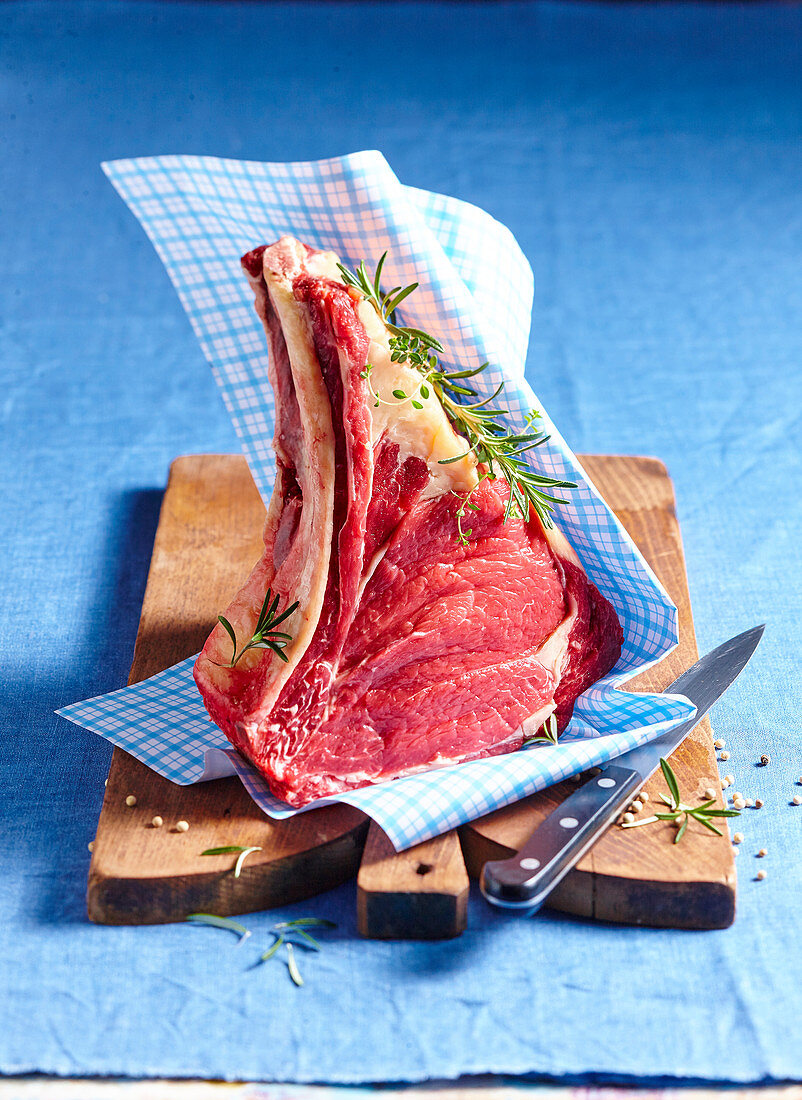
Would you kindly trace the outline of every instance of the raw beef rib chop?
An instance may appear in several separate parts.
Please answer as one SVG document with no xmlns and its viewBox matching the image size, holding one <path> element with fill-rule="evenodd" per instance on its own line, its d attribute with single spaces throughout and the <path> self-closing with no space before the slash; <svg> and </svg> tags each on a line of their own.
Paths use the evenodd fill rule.
<svg viewBox="0 0 802 1100">
<path fill-rule="evenodd" d="M 576 697 L 615 664 L 623 636 L 614 610 L 587 577 L 571 547 L 555 529 L 545 530 L 537 516 L 504 521 L 507 483 L 478 479 L 477 465 L 432 392 L 417 410 L 408 400 L 376 404 L 374 395 L 416 391 L 422 378 L 410 365 L 391 362 L 387 329 L 372 305 L 342 283 L 336 258 L 287 237 L 242 258 L 269 341 L 270 378 L 275 393 L 277 477 L 264 528 L 265 552 L 225 615 L 241 648 L 253 635 L 269 587 L 280 611 L 299 603 L 279 628 L 291 636 L 281 657 L 269 649 L 249 649 L 232 666 L 232 639 L 221 624 L 215 627 L 195 665 L 195 678 L 211 717 L 266 778 L 273 793 L 296 807 L 327 795 L 432 768 L 514 750 L 554 712 L 561 728 L 568 722 Z M 457 509 L 472 488 L 471 536 L 466 546 L 457 539 Z M 371 363 L 370 383 L 362 376 Z"/>
</svg>

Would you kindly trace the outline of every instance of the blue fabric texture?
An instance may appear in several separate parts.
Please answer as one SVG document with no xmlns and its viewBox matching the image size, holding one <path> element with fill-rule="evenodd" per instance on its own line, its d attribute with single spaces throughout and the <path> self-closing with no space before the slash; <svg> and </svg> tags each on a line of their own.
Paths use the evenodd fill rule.
<svg viewBox="0 0 802 1100">
<path fill-rule="evenodd" d="M 262 164 L 205 157 L 161 157 L 115 162 L 103 167 L 142 222 L 165 263 L 212 367 L 257 483 L 268 504 L 276 469 L 271 446 L 274 412 L 264 335 L 238 257 L 252 245 L 276 240 L 288 226 L 307 244 L 333 250 L 350 267 L 385 254 L 384 286 L 421 286 L 421 302 L 408 298 L 399 314 L 404 324 L 439 335 L 452 369 L 486 368 L 475 382 L 480 399 L 492 400 L 501 384 L 509 419 L 522 431 L 527 415 L 541 404 L 523 377 L 532 301 L 532 272 L 507 229 L 474 206 L 400 185 L 381 153 L 371 151 L 314 163 Z M 614 603 L 625 639 L 617 666 L 580 697 L 559 745 L 430 771 L 390 783 L 374 784 L 294 810 L 272 795 L 260 773 L 232 749 L 205 712 L 188 659 L 136 685 L 60 709 L 62 715 L 108 738 L 169 779 L 185 784 L 236 773 L 259 806 L 273 818 L 282 818 L 340 800 L 369 813 L 400 850 L 513 802 L 591 766 L 604 763 L 693 715 L 692 705 L 673 696 L 625 693 L 616 687 L 666 654 L 677 642 L 676 609 L 543 410 L 539 423 L 547 437 L 530 457 L 536 471 L 577 487 L 558 494 L 553 517 L 579 554 L 590 576 Z M 476 270 L 474 256 L 486 256 L 486 268 Z M 463 252 L 463 239 L 473 243 L 472 257 Z"/>
<path fill-rule="evenodd" d="M 107 1073 L 344 1082 L 407 1080 L 482 1072 L 746 1081 L 802 1077 L 802 926 L 799 921 L 802 766 L 799 703 L 802 357 L 801 9 L 796 5 L 434 4 L 12 3 L 3 4 L 0 250 L 3 256 L 0 459 L 3 473 L 0 712 L 4 740 L 0 896 L 0 1070 L 76 1074 Z M 675 481 L 700 650 L 762 620 L 769 626 L 753 663 L 712 713 L 739 789 L 766 802 L 741 819 L 738 920 L 725 932 L 695 933 L 602 926 L 545 913 L 529 920 L 500 916 L 472 897 L 467 934 L 447 944 L 361 942 L 356 933 L 353 884 L 291 909 L 244 917 L 254 936 L 239 948 L 226 932 L 194 927 L 102 928 L 86 922 L 85 875 L 111 747 L 53 713 L 54 709 L 125 684 L 167 467 L 178 453 L 238 450 L 238 439 L 190 326 L 155 253 L 98 168 L 98 162 L 149 154 L 185 153 L 274 162 L 312 160 L 379 148 L 404 184 L 475 203 L 511 229 L 535 273 L 534 314 L 525 376 L 575 452 L 657 454 Z M 274 922 L 305 914 L 338 921 L 321 954 L 301 959 L 306 985 L 297 990 L 278 961 L 251 970 Z"/>
</svg>

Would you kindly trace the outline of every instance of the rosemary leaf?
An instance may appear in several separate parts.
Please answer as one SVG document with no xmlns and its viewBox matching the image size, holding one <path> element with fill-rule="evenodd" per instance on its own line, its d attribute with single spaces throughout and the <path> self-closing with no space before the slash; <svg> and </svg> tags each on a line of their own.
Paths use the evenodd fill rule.
<svg viewBox="0 0 802 1100">
<path fill-rule="evenodd" d="M 234 878 L 240 878 L 242 868 L 244 861 L 248 855 L 254 852 L 262 850 L 261 846 L 252 846 L 242 850 L 236 862 L 234 870 Z"/>
<path fill-rule="evenodd" d="M 200 854 L 203 856 L 212 856 L 242 852 L 245 850 L 243 846 L 235 845 L 228 845 L 205 850 Z"/>
<path fill-rule="evenodd" d="M 674 808 L 678 807 L 681 800 L 679 792 L 678 782 L 672 767 L 665 758 L 661 758 L 660 765 L 671 795 L 674 801 Z"/>
<path fill-rule="evenodd" d="M 382 269 L 388 253 L 385 250 L 378 263 L 375 271 L 374 280 L 374 289 L 377 295 L 380 294 L 380 282 Z M 337 265 L 342 269 L 341 265 Z"/>
<path fill-rule="evenodd" d="M 707 810 L 708 807 L 713 806 L 715 802 L 715 798 L 711 798 L 697 807 L 694 808 L 694 812 L 702 810 Z"/>
<path fill-rule="evenodd" d="M 625 822 L 620 827 L 629 829 L 653 823 L 659 819 L 654 815 L 649 817 L 631 822 Z"/>
<path fill-rule="evenodd" d="M 235 631 L 228 620 L 222 615 L 218 615 L 218 620 L 227 632 L 232 641 L 234 648 L 234 652 L 236 653 L 237 644 Z"/>
<path fill-rule="evenodd" d="M 227 918 L 205 913 L 195 913 L 187 916 L 186 921 L 194 923 L 207 925 L 229 931 L 238 934 L 240 944 L 251 935 L 250 931 L 237 922 Z"/>
<path fill-rule="evenodd" d="M 385 301 L 385 307 L 386 311 L 389 315 L 395 312 L 398 307 L 412 292 L 418 288 L 419 284 L 414 283 L 400 291 L 391 301 Z"/>
<path fill-rule="evenodd" d="M 306 943 L 299 946 L 308 946 L 311 950 L 320 951 L 321 947 L 320 943 L 309 934 L 301 928 L 297 928 L 294 933 L 302 938 Z"/>
<path fill-rule="evenodd" d="M 274 956 L 283 944 L 285 942 L 283 936 L 279 935 L 276 935 L 276 939 L 269 949 L 266 950 L 260 957 L 261 962 L 267 961 Z"/>
<path fill-rule="evenodd" d="M 297 966 L 294 949 L 291 943 L 286 942 L 287 956 L 287 965 L 290 976 L 295 985 L 299 987 L 304 985 L 303 980 Z"/>
</svg>

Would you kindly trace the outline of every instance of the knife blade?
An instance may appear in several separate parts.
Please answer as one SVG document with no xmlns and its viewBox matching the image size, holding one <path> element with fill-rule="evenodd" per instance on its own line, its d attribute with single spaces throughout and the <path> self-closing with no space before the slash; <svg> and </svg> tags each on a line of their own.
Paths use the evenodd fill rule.
<svg viewBox="0 0 802 1100">
<path fill-rule="evenodd" d="M 667 758 L 703 718 L 739 675 L 753 654 L 766 627 L 760 624 L 717 647 L 679 676 L 663 693 L 685 695 L 696 707 L 696 715 L 654 739 L 623 754 L 573 793 L 536 828 L 524 846 L 513 858 L 485 863 L 480 878 L 480 889 L 487 900 L 495 906 L 530 913 L 539 909 L 549 894 L 607 829 L 659 765 L 661 757 Z"/>
</svg>

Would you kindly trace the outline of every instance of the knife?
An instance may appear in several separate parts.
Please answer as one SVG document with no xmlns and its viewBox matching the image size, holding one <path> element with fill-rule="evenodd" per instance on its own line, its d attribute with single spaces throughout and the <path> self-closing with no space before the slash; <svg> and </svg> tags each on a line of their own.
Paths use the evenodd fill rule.
<svg viewBox="0 0 802 1100">
<path fill-rule="evenodd" d="M 685 695 L 697 708 L 692 718 L 654 739 L 623 754 L 573 793 L 537 827 L 525 845 L 513 858 L 485 863 L 480 878 L 480 888 L 485 898 L 494 906 L 531 913 L 540 908 L 548 895 L 609 827 L 659 765 L 661 757 L 666 759 L 696 726 L 739 675 L 756 649 L 765 628 L 761 624 L 727 641 L 702 658 L 673 682 L 663 693 Z"/>
</svg>

